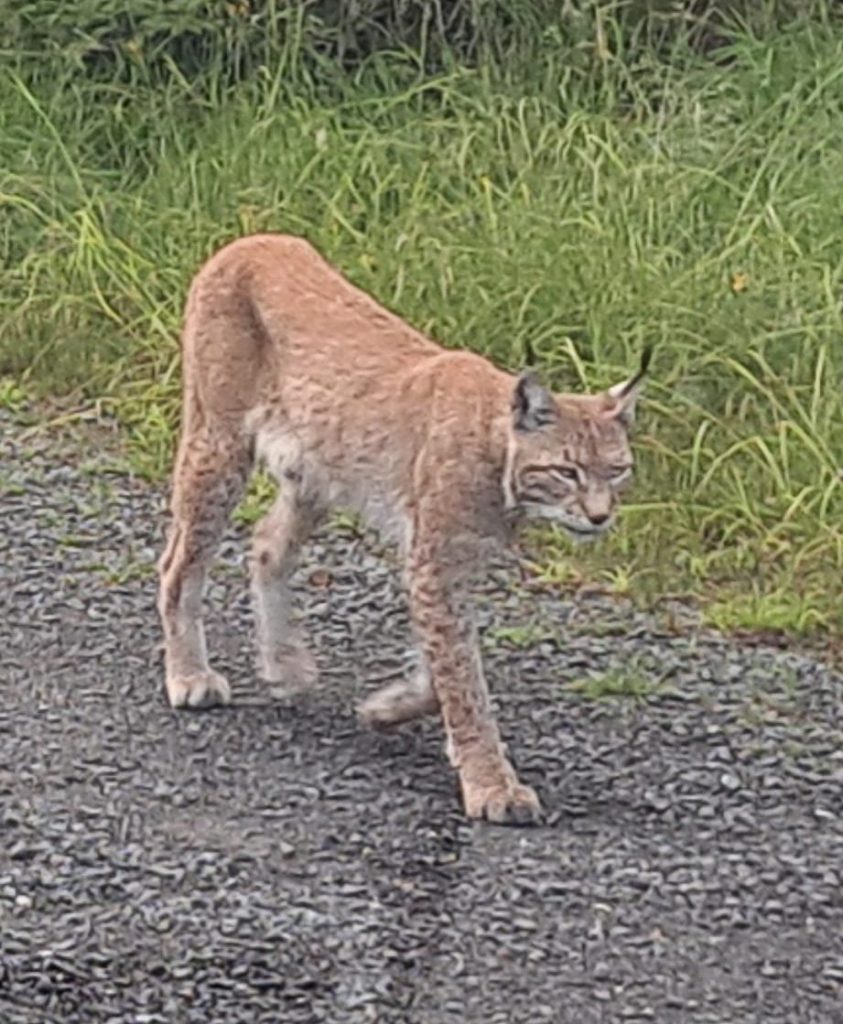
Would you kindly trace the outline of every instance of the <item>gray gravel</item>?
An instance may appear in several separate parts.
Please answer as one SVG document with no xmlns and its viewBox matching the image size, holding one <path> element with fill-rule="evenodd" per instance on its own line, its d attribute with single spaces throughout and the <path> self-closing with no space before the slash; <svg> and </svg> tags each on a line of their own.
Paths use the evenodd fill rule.
<svg viewBox="0 0 843 1024">
<path fill-rule="evenodd" d="M 235 706 L 202 714 L 172 713 L 164 703 L 152 564 L 161 545 L 163 494 L 106 469 L 94 453 L 61 456 L 52 443 L 20 442 L 8 423 L 0 447 L 0 660 L 0 1022 L 42 1022 L 405 1022 L 409 1024 L 656 1021 L 662 1024 L 843 1023 L 843 678 L 804 654 L 740 646 L 690 626 L 678 635 L 670 624 L 600 597 L 570 599 L 493 571 L 481 605 L 488 668 L 503 729 L 525 781 L 536 786 L 549 813 L 544 827 L 517 831 L 465 823 L 435 721 L 379 736 L 357 726 L 352 706 L 399 665 L 407 639 L 405 617 L 393 573 L 369 539 L 329 530 L 311 546 L 299 576 L 303 610 L 325 673 L 317 691 L 292 703 L 274 700 L 253 680 L 242 534 L 231 530 L 209 597 L 209 635 L 217 665 L 234 680 Z M 638 695 L 596 699 L 618 673 L 637 682 Z"/>
</svg>

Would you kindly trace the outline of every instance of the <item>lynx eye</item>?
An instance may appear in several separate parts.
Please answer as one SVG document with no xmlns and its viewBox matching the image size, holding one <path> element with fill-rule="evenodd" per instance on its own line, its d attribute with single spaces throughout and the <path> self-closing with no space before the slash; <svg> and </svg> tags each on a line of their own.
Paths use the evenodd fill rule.
<svg viewBox="0 0 843 1024">
<path fill-rule="evenodd" d="M 554 466 L 549 468 L 552 474 L 568 482 L 579 482 L 580 475 L 576 467 L 570 466 Z"/>
<path fill-rule="evenodd" d="M 632 472 L 632 467 L 631 463 L 626 465 L 622 465 L 612 466 L 609 471 L 611 479 L 615 481 L 618 481 L 628 476 Z"/>
</svg>

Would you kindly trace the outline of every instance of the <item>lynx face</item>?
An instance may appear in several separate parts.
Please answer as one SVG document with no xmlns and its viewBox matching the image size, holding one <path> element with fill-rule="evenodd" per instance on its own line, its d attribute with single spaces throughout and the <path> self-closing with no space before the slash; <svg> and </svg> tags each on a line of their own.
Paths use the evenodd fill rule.
<svg viewBox="0 0 843 1024">
<path fill-rule="evenodd" d="M 639 385 L 647 362 L 635 377 L 599 396 L 552 395 L 530 373 L 519 378 L 512 400 L 513 419 L 504 488 L 510 513 L 525 518 L 539 518 L 557 522 L 574 538 L 587 541 L 605 533 L 613 524 L 621 493 L 632 479 L 633 457 L 629 436 Z"/>
</svg>

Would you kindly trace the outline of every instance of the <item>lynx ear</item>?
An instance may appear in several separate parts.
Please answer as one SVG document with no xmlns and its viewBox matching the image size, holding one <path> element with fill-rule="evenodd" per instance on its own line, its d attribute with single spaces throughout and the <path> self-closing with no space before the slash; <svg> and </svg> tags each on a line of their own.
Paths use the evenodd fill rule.
<svg viewBox="0 0 843 1024">
<path fill-rule="evenodd" d="M 639 368 L 635 375 L 628 380 L 612 387 L 606 392 L 607 402 L 607 412 L 610 417 L 618 419 L 627 428 L 631 427 L 634 420 L 637 400 L 643 387 L 643 381 L 651 362 L 653 349 L 648 344 L 643 351 Z"/>
<path fill-rule="evenodd" d="M 558 415 L 556 404 L 552 394 L 538 379 L 534 373 L 528 372 L 519 375 L 512 399 L 513 426 L 517 430 L 528 432 L 538 430 L 555 422 Z"/>
</svg>

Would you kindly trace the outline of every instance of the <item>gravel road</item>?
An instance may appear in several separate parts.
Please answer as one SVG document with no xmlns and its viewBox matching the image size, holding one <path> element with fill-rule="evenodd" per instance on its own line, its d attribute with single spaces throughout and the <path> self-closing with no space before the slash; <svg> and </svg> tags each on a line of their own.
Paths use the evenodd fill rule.
<svg viewBox="0 0 843 1024">
<path fill-rule="evenodd" d="M 233 528 L 209 594 L 209 638 L 218 665 L 234 682 L 235 706 L 203 713 L 172 713 L 163 702 L 153 563 L 161 544 L 163 493 L 108 470 L 95 450 L 62 455 L 54 443 L 24 442 L 8 422 L 0 427 L 0 1019 L 4 1024 L 117 1022 L 467 1024 L 658 1022 L 662 1024 L 838 1024 L 843 1016 L 843 678 L 807 655 L 734 643 L 594 595 L 572 599 L 493 571 L 480 604 L 488 671 L 502 726 L 524 780 L 536 786 L 549 813 L 545 825 L 528 831 L 465 823 L 435 721 L 381 736 L 357 726 L 353 704 L 401 665 L 407 623 L 393 573 L 370 539 L 328 530 L 311 545 L 299 575 L 303 613 L 325 672 L 318 690 L 295 701 L 276 700 L 253 679 L 243 537 Z M 619 681 L 636 695 L 605 696 Z"/>
</svg>

